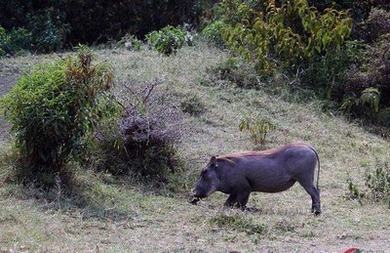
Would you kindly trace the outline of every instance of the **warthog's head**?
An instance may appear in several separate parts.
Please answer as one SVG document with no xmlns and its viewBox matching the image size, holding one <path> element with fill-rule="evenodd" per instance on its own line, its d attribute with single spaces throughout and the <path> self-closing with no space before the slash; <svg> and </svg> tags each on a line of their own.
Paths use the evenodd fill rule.
<svg viewBox="0 0 390 253">
<path fill-rule="evenodd" d="M 219 178 L 217 170 L 218 166 L 216 156 L 212 156 L 208 164 L 201 172 L 200 176 L 193 190 L 193 194 L 192 195 L 197 199 L 192 201 L 195 203 L 201 198 L 205 198 L 214 192 L 218 189 L 219 182 Z"/>
</svg>

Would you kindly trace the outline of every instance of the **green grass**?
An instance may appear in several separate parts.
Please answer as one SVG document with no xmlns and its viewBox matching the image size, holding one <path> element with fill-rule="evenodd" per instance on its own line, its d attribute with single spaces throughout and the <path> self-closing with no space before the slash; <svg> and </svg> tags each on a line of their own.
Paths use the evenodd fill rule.
<svg viewBox="0 0 390 253">
<path fill-rule="evenodd" d="M 213 86 L 201 85 L 206 75 L 206 69 L 217 65 L 230 57 L 224 52 L 200 43 L 197 47 L 183 47 L 176 55 L 165 57 L 148 50 L 134 52 L 120 49 L 95 51 L 98 57 L 112 64 L 116 75 L 116 86 L 113 92 L 124 101 L 130 94 L 123 87 L 123 83 L 137 84 L 157 78 L 164 80 L 161 90 L 166 91 L 166 97 L 179 107 L 186 94 L 199 97 L 206 108 L 198 117 L 185 114 L 185 135 L 178 148 L 186 169 L 179 179 L 182 189 L 177 193 L 163 191 L 159 193 L 145 186 L 107 179 L 108 175 L 94 175 L 90 172 L 80 172 L 78 178 L 84 187 L 78 199 L 83 201 L 84 206 L 73 205 L 74 200 L 63 198 L 58 204 L 32 198 L 34 194 L 7 179 L 10 168 L 5 161 L 0 169 L 0 250 L 65 252 L 95 251 L 112 252 L 135 251 L 141 252 L 168 251 L 187 252 L 191 251 L 222 252 L 237 250 L 242 252 L 265 251 L 269 250 L 278 252 L 337 251 L 353 246 L 357 246 L 366 250 L 387 250 L 389 243 L 390 223 L 389 210 L 386 206 L 375 203 L 361 204 L 344 199 L 347 189 L 346 179 L 350 176 L 356 184 L 364 185 L 364 172 L 374 166 L 377 159 L 386 160 L 390 155 L 390 143 L 341 117 L 337 117 L 321 112 L 321 102 L 314 100 L 302 103 L 290 101 L 261 90 L 240 89 L 228 86 Z M 267 148 L 298 140 L 309 142 L 318 149 L 322 165 L 320 179 L 323 214 L 314 218 L 310 213 L 311 200 L 308 194 L 298 185 L 285 192 L 277 194 L 256 193 L 251 195 L 248 205 L 260 210 L 243 213 L 237 210 L 224 210 L 222 206 L 226 196 L 221 193 L 216 193 L 196 206 L 188 204 L 186 193 L 192 186 L 200 170 L 206 163 L 210 156 L 255 148 L 249 135 L 239 131 L 239 122 L 244 114 L 253 114 L 272 120 L 278 127 L 267 136 Z M 0 72 L 17 69 L 22 72 L 31 67 L 31 63 L 53 60 L 57 55 L 42 55 L 0 60 L 0 65 L 5 66 Z"/>
</svg>

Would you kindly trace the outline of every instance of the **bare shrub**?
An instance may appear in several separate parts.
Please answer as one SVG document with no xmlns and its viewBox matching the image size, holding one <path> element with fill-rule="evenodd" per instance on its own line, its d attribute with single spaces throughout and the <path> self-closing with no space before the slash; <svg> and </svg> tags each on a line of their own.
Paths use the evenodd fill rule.
<svg viewBox="0 0 390 253">
<path fill-rule="evenodd" d="M 110 130 L 103 133 L 103 141 L 101 145 L 105 146 L 103 153 L 107 156 L 103 163 L 100 163 L 99 169 L 108 171 L 116 175 L 132 175 L 144 180 L 152 180 L 158 182 L 166 182 L 169 175 L 177 171 L 180 166 L 177 157 L 176 144 L 180 141 L 182 134 L 181 126 L 182 122 L 180 111 L 178 108 L 168 103 L 165 93 L 157 87 L 162 81 L 157 80 L 143 85 L 138 85 L 131 82 L 120 84 L 127 90 L 126 95 L 122 94 L 116 98 L 123 107 L 123 114 L 117 122 Z"/>
</svg>

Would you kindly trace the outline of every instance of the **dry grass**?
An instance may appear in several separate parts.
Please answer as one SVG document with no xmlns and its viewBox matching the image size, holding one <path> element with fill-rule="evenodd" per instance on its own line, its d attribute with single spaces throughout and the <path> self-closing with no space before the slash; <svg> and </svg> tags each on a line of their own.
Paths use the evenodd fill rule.
<svg viewBox="0 0 390 253">
<path fill-rule="evenodd" d="M 179 146 L 180 155 L 186 160 L 187 169 L 182 179 L 187 190 L 200 169 L 212 155 L 255 148 L 247 135 L 239 131 L 238 124 L 245 113 L 254 114 L 271 119 L 277 124 L 277 129 L 271 133 L 267 146 L 271 147 L 297 140 L 303 140 L 312 144 L 318 149 L 322 164 L 320 180 L 323 214 L 319 217 L 310 216 L 310 198 L 299 185 L 295 185 L 291 190 L 277 194 L 252 194 L 248 205 L 258 209 L 252 212 L 243 212 L 235 210 L 223 210 L 222 205 L 226 196 L 218 192 L 197 206 L 188 205 L 185 194 L 169 196 L 141 192 L 135 187 L 124 184 L 112 184 L 96 179 L 96 187 L 88 192 L 90 199 L 96 198 L 95 211 L 78 208 L 48 208 L 50 204 L 23 197 L 17 186 L 5 182 L 4 167 L 0 171 L 0 250 L 66 252 L 116 252 L 131 251 L 146 252 L 189 251 L 224 252 L 236 250 L 243 252 L 303 252 L 314 251 L 338 252 L 348 247 L 357 246 L 366 250 L 386 251 L 390 244 L 390 210 L 382 205 L 368 203 L 362 206 L 357 203 L 343 198 L 346 191 L 348 174 L 362 185 L 364 172 L 374 164 L 376 159 L 384 160 L 390 158 L 390 143 L 341 118 L 323 114 L 317 101 L 306 104 L 289 103 L 274 95 L 270 95 L 261 90 L 242 90 L 235 88 L 208 87 L 200 85 L 207 67 L 214 66 L 227 58 L 227 54 L 202 44 L 194 48 L 183 48 L 175 56 L 163 57 L 152 51 L 101 50 L 96 52 L 100 58 L 113 64 L 118 84 L 126 80 L 147 81 L 159 78 L 164 80 L 163 88 L 171 100 L 180 102 L 184 94 L 196 94 L 208 109 L 197 117 L 186 116 L 186 122 L 192 127 Z M 52 59 L 48 56 L 1 59 L 0 66 L 11 66 L 23 70 L 26 63 Z M 126 89 L 117 85 L 114 92 L 119 96 L 127 96 Z M 115 219 L 108 215 L 113 210 L 125 215 L 120 219 Z M 257 228 L 265 228 L 259 233 L 246 230 L 261 231 Z"/>
</svg>

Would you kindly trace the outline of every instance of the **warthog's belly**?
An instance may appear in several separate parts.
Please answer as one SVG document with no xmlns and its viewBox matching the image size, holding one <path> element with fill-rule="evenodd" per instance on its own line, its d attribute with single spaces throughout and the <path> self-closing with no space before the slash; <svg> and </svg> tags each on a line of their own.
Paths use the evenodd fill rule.
<svg viewBox="0 0 390 253">
<path fill-rule="evenodd" d="M 293 186 L 297 180 L 291 179 L 288 181 L 283 182 L 279 182 L 272 184 L 257 184 L 255 183 L 254 182 L 252 191 L 261 192 L 274 193 L 281 192 L 287 190 Z"/>
</svg>

